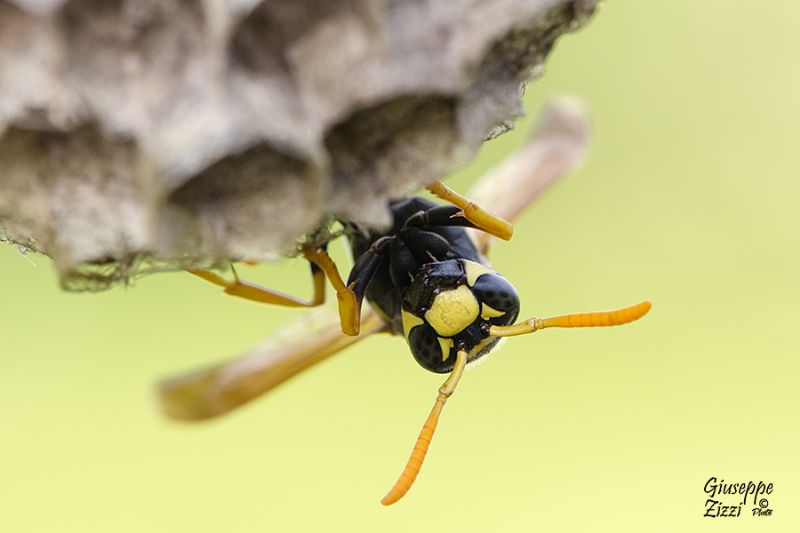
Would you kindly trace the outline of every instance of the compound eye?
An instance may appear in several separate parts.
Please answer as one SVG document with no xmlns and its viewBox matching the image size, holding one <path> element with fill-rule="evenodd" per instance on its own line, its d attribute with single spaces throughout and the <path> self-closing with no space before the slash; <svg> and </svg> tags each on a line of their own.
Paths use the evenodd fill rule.
<svg viewBox="0 0 800 533">
<path fill-rule="evenodd" d="M 433 328 L 426 324 L 421 324 L 412 328 L 407 337 L 408 343 L 415 360 L 424 368 L 430 371 L 438 373 L 443 373 L 452 369 L 452 361 L 447 365 L 452 345 L 451 339 L 441 339 L 437 334 Z"/>
<path fill-rule="evenodd" d="M 477 278 L 471 289 L 483 304 L 482 315 L 486 318 L 502 317 L 502 322 L 507 324 L 513 322 L 517 317 L 520 303 L 518 294 L 513 285 L 500 275 L 493 273 L 486 273 Z M 490 308 L 486 310 L 486 305 Z"/>
</svg>

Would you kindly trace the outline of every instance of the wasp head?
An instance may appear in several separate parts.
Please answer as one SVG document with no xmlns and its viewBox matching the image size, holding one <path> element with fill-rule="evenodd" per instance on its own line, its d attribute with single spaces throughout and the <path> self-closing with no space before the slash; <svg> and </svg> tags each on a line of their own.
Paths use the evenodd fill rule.
<svg viewBox="0 0 800 533">
<path fill-rule="evenodd" d="M 421 366 L 436 373 L 445 373 L 452 370 L 457 351 L 463 350 L 469 353 L 468 362 L 487 354 L 501 339 L 489 335 L 489 327 L 510 325 L 516 320 L 519 310 L 519 297 L 512 284 L 496 272 L 481 264 L 464 259 L 453 259 L 445 261 L 427 263 L 420 268 L 404 295 L 402 312 L 403 330 L 414 357 Z"/>
</svg>

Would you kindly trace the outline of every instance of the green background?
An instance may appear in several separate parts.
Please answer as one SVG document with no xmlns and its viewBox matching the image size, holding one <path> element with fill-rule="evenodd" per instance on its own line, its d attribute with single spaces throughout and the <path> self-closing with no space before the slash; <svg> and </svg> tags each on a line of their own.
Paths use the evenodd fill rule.
<svg viewBox="0 0 800 533">
<path fill-rule="evenodd" d="M 447 408 L 421 477 L 406 499 L 388 510 L 377 503 L 400 471 L 442 378 L 417 367 L 401 338 L 375 337 L 307 372 L 260 401 L 222 420 L 200 425 L 177 424 L 159 417 L 151 390 L 157 378 L 243 351 L 299 313 L 230 299 L 186 274 L 145 277 L 133 287 L 90 296 L 61 293 L 48 259 L 36 257 L 37 268 L 8 246 L 0 247 L 0 530 L 9 532 L 278 531 L 492 531 L 498 528 L 531 531 L 793 531 L 800 529 L 800 432 L 798 428 L 800 345 L 797 335 L 800 257 L 798 134 L 800 118 L 799 3 L 683 0 L 671 2 L 622 1 L 605 3 L 587 28 L 558 42 L 543 79 L 530 86 L 525 100 L 532 116 L 552 94 L 571 93 L 583 99 L 592 113 L 593 145 L 586 165 L 546 195 L 516 226 L 514 241 L 496 246 L 492 264 L 518 286 L 525 316 L 610 308 L 652 298 L 654 311 L 635 325 L 612 329 L 550 331 L 511 341 L 485 364 L 467 374 Z M 704 518 L 704 483 L 711 475 L 731 481 L 763 480 L 774 483 L 770 517 L 717 518 Z M 532 124 L 527 119 L 513 132 L 485 146 L 478 159 L 447 182 L 461 190 L 522 141 Z M 308 293 L 307 268 L 298 259 L 246 271 L 251 279 L 301 294 Z M 334 250 L 341 265 L 349 265 L 342 243 Z"/>
</svg>

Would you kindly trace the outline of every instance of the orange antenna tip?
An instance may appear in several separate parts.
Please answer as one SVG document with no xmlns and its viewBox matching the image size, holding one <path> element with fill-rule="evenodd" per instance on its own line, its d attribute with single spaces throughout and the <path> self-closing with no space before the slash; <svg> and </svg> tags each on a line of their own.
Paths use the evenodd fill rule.
<svg viewBox="0 0 800 533">
<path fill-rule="evenodd" d="M 602 327 L 622 325 L 638 320 L 650 311 L 652 304 L 648 299 L 637 304 L 610 311 L 569 314 L 544 319 L 532 318 L 518 324 L 510 326 L 492 326 L 489 330 L 489 335 L 503 337 L 519 335 L 530 333 L 546 328 L 555 327 L 565 328 L 588 327 Z"/>
<path fill-rule="evenodd" d="M 447 400 L 452 394 L 462 375 L 465 367 L 468 355 L 466 351 L 458 350 L 453 370 L 450 375 L 441 387 L 434 405 L 420 432 L 408 461 L 400 476 L 380 503 L 385 506 L 391 505 L 401 499 L 408 491 L 416 479 L 426 455 L 442 410 Z"/>
<path fill-rule="evenodd" d="M 411 454 L 403 471 L 393 486 L 381 501 L 381 505 L 388 506 L 400 500 L 408 491 L 414 482 L 419 472 L 428 450 L 431 441 L 437 425 L 439 416 L 447 398 L 440 395 L 437 400 L 420 433 Z"/>
<path fill-rule="evenodd" d="M 564 328 L 581 327 L 599 327 L 623 325 L 637 320 L 645 315 L 651 309 L 652 305 L 648 299 L 641 303 L 610 311 L 571 314 L 554 317 L 541 320 L 541 324 L 537 324 L 537 329 L 541 329 L 549 327 L 560 327 Z"/>
</svg>

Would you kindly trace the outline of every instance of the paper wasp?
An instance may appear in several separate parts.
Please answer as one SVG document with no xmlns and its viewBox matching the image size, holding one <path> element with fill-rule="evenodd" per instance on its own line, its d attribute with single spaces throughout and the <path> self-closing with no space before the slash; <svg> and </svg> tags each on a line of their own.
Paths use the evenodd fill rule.
<svg viewBox="0 0 800 533">
<path fill-rule="evenodd" d="M 266 392 L 292 376 L 375 332 L 387 332 L 404 336 L 416 361 L 428 371 L 448 374 L 400 477 L 381 502 L 388 506 L 403 497 L 417 477 L 444 404 L 456 388 L 466 366 L 489 352 L 501 338 L 531 333 L 549 327 L 589 327 L 622 325 L 638 319 L 651 309 L 648 301 L 613 311 L 564 315 L 546 319 L 532 318 L 515 324 L 519 309 L 519 298 L 512 284 L 490 267 L 486 258 L 494 236 L 507 240 L 512 236 L 511 222 L 545 187 L 579 159 L 584 139 L 572 139 L 571 150 L 551 141 L 544 126 L 529 147 L 511 158 L 499 174 L 483 180 L 479 190 L 488 183 L 509 194 L 483 195 L 488 203 L 482 208 L 437 181 L 426 188 L 449 205 L 439 205 L 418 196 L 391 202 L 393 226 L 385 231 L 364 232 L 342 220 L 355 262 L 345 283 L 326 251 L 326 243 L 305 246 L 300 250 L 310 264 L 313 283 L 313 296 L 310 302 L 241 281 L 233 270 L 233 281 L 205 269 L 190 272 L 223 288 L 226 293 L 258 302 L 297 307 L 313 307 L 323 303 L 327 278 L 336 290 L 339 319 L 303 337 L 280 342 L 238 360 L 164 382 L 159 390 L 164 411 L 175 418 L 195 420 L 219 416 Z M 559 165 L 545 159 L 549 150 L 562 156 Z M 365 298 L 371 306 L 362 313 L 361 306 Z M 525 164 L 539 167 L 525 170 Z"/>
</svg>

